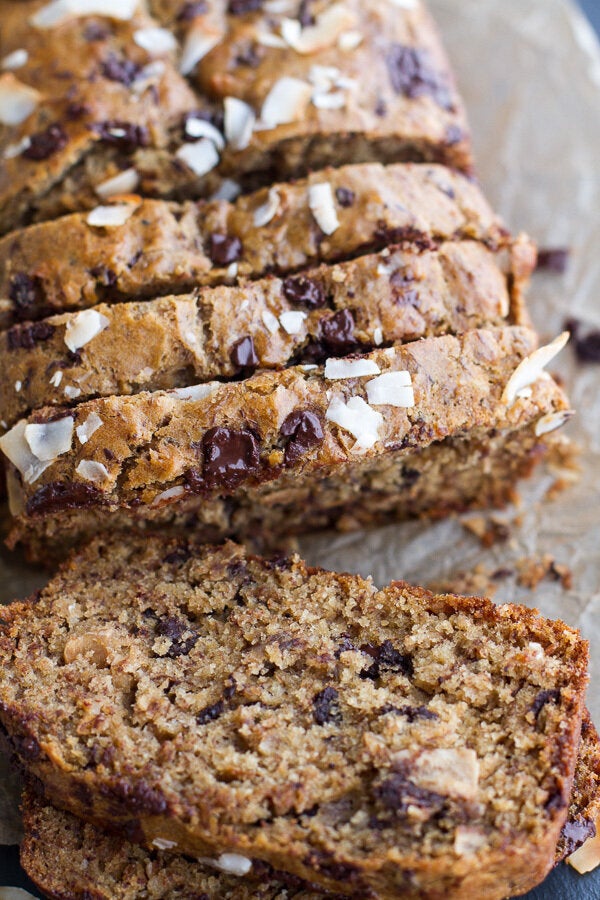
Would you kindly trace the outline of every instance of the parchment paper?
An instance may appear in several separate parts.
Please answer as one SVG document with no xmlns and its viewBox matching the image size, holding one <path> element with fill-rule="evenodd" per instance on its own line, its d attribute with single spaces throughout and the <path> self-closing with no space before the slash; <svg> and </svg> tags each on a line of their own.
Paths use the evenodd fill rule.
<svg viewBox="0 0 600 900">
<path fill-rule="evenodd" d="M 488 194 L 513 231 L 526 230 L 543 246 L 569 246 L 573 251 L 566 275 L 537 275 L 530 296 L 530 309 L 543 339 L 558 335 L 567 316 L 576 316 L 600 328 L 600 48 L 588 23 L 570 0 L 430 0 L 455 68 L 469 110 L 481 179 Z M 300 550 L 312 564 L 370 575 L 381 585 L 399 577 L 425 584 L 451 579 L 455 574 L 482 565 L 489 571 L 513 568 L 517 559 L 548 554 L 574 571 L 572 589 L 545 579 L 534 592 L 518 586 L 514 578 L 502 579 L 495 599 L 500 602 L 517 600 L 578 627 L 592 641 L 592 668 L 588 702 L 596 723 L 600 723 L 600 365 L 578 365 L 572 350 L 567 349 L 555 367 L 565 380 L 577 415 L 566 431 L 582 447 L 580 480 L 551 502 L 544 499 L 557 473 L 542 473 L 521 490 L 521 507 L 499 514 L 510 526 L 510 539 L 487 550 L 456 520 L 427 525 L 412 522 L 366 533 L 318 536 L 300 541 Z M 23 597 L 43 582 L 43 577 L 4 555 L 0 560 L 0 600 Z M 18 841 L 15 793 L 0 757 L 0 844 Z"/>
</svg>

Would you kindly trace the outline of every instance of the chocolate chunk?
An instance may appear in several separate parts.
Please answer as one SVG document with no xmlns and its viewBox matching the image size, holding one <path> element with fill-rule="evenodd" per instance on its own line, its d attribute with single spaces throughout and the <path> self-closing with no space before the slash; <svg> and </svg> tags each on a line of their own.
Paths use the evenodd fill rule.
<svg viewBox="0 0 600 900">
<path fill-rule="evenodd" d="M 205 14 L 208 10 L 208 6 L 206 0 L 196 0 L 196 2 L 186 2 L 177 14 L 176 20 L 182 22 L 187 22 L 191 21 L 198 16 Z"/>
<path fill-rule="evenodd" d="M 128 87 L 131 85 L 139 73 L 141 67 L 135 62 L 124 57 L 119 58 L 116 54 L 110 53 L 101 65 L 103 76 L 112 81 L 118 82 Z"/>
<path fill-rule="evenodd" d="M 34 161 L 43 161 L 47 159 L 64 148 L 68 141 L 67 135 L 63 129 L 59 124 L 55 123 L 50 125 L 45 129 L 32 135 L 28 147 L 22 152 L 22 157 Z"/>
<path fill-rule="evenodd" d="M 253 340 L 251 336 L 245 336 L 239 340 L 231 347 L 230 354 L 230 359 L 233 365 L 239 369 L 255 369 L 259 364 L 259 359 L 256 353 Z"/>
<path fill-rule="evenodd" d="M 407 487 L 411 487 L 421 478 L 422 472 L 418 470 L 405 466 L 403 466 L 401 470 L 401 476 L 403 481 L 403 485 Z"/>
<path fill-rule="evenodd" d="M 237 261 L 241 258 L 243 250 L 242 243 L 238 237 L 231 237 L 224 234 L 214 233 L 209 238 L 208 254 L 211 260 L 215 265 L 222 266 L 227 266 L 232 263 Z"/>
<path fill-rule="evenodd" d="M 84 39 L 89 42 L 96 42 L 106 40 L 112 33 L 107 23 L 104 23 L 92 21 L 87 23 L 84 27 L 83 34 Z"/>
<path fill-rule="evenodd" d="M 381 708 L 381 714 L 393 714 L 401 716 L 405 718 L 411 723 L 420 719 L 435 720 L 439 718 L 437 714 L 424 706 L 414 707 L 409 705 L 400 707 L 389 704 Z"/>
<path fill-rule="evenodd" d="M 342 187 L 336 188 L 336 197 L 338 202 L 341 207 L 346 208 L 352 207 L 355 201 L 355 194 L 352 190 Z"/>
<path fill-rule="evenodd" d="M 203 482 L 209 488 L 221 488 L 232 489 L 238 486 L 244 479 L 258 470 L 260 466 L 260 448 L 255 436 L 248 430 L 235 430 L 225 427 L 218 427 L 207 430 L 202 441 L 203 461 Z"/>
<path fill-rule="evenodd" d="M 329 722 L 339 722 L 341 719 L 341 714 L 338 703 L 339 697 L 338 691 L 331 687 L 327 687 L 313 697 L 313 718 L 317 725 L 323 725 Z"/>
<path fill-rule="evenodd" d="M 579 361 L 585 363 L 600 363 L 600 330 L 585 329 L 582 323 L 575 319 L 568 319 L 565 324 L 565 329 L 570 331 L 573 337 L 575 353 Z"/>
<path fill-rule="evenodd" d="M 358 343 L 354 335 L 355 323 L 353 315 L 349 309 L 344 309 L 327 318 L 323 318 L 320 323 L 320 334 L 321 338 L 328 350 L 335 354 L 346 354 L 356 347 Z"/>
<path fill-rule="evenodd" d="M 570 248 L 546 248 L 538 250 L 537 268 L 557 274 L 564 274 L 568 267 L 570 255 Z"/>
<path fill-rule="evenodd" d="M 9 287 L 9 297 L 16 307 L 16 314 L 21 318 L 26 318 L 32 307 L 39 307 L 45 299 L 45 295 L 41 279 L 36 276 L 31 276 L 22 272 L 17 272 L 12 276 Z"/>
<path fill-rule="evenodd" d="M 322 442 L 324 435 L 321 422 L 317 414 L 309 410 L 296 410 L 287 417 L 279 430 L 282 437 L 287 439 L 285 450 L 285 465 L 292 465 L 312 447 Z"/>
<path fill-rule="evenodd" d="M 80 102 L 71 102 L 66 109 L 66 118 L 71 121 L 76 121 L 91 113 L 91 109 L 88 104 Z"/>
<path fill-rule="evenodd" d="M 190 559 L 191 555 L 191 551 L 189 547 L 185 545 L 180 545 L 168 553 L 164 558 L 164 562 L 170 565 L 181 565 Z"/>
<path fill-rule="evenodd" d="M 304 276 L 287 277 L 283 283 L 283 294 L 290 303 L 309 309 L 315 309 L 324 307 L 327 303 L 327 299 L 322 285 L 315 281 Z"/>
<path fill-rule="evenodd" d="M 42 343 L 48 340 L 53 335 L 56 330 L 54 326 L 46 322 L 38 322 L 28 325 L 16 326 L 8 330 L 7 335 L 7 340 L 8 348 L 12 350 L 21 348 L 31 350 L 38 343 Z"/>
<path fill-rule="evenodd" d="M 549 811 L 556 810 L 558 811 L 564 809 L 568 806 L 568 802 L 564 795 L 563 790 L 557 782 L 554 788 L 551 792 L 545 804 L 545 809 Z"/>
<path fill-rule="evenodd" d="M 121 149 L 125 152 L 131 152 L 140 147 L 148 146 L 150 142 L 150 137 L 148 129 L 144 126 L 130 123 L 118 120 L 108 120 L 103 122 L 94 124 L 91 128 L 99 137 L 102 142 L 115 146 Z"/>
<path fill-rule="evenodd" d="M 242 15 L 262 9 L 263 0 L 230 0 L 228 7 L 228 13 L 231 15 Z"/>
<path fill-rule="evenodd" d="M 336 659 L 340 658 L 341 654 L 345 652 L 356 651 L 357 649 L 356 647 L 349 637 L 347 635 L 342 637 L 339 645 L 334 654 Z"/>
<path fill-rule="evenodd" d="M 111 269 L 104 265 L 97 265 L 90 269 L 90 273 L 93 277 L 98 279 L 102 286 L 113 287 L 117 284 L 117 274 Z"/>
<path fill-rule="evenodd" d="M 208 706 L 202 709 L 197 716 L 197 722 L 201 725 L 218 719 L 224 711 L 224 703 L 222 699 L 214 704 Z"/>
<path fill-rule="evenodd" d="M 301 0 L 296 18 L 298 19 L 302 27 L 305 28 L 315 24 L 315 18 L 310 9 L 313 0 Z"/>
<path fill-rule="evenodd" d="M 387 55 L 387 64 L 391 82 L 394 89 L 397 93 L 413 99 L 423 96 L 430 96 L 438 105 L 447 110 L 453 109 L 447 83 L 443 76 L 433 65 L 430 54 L 427 50 L 416 48 L 395 43 L 391 45 Z"/>
<path fill-rule="evenodd" d="M 144 779 L 133 781 L 128 778 L 114 782 L 108 782 L 102 792 L 113 794 L 119 801 L 127 801 L 128 811 L 160 815 L 167 809 L 167 803 L 160 790 L 149 785 Z"/>
<path fill-rule="evenodd" d="M 360 677 L 364 679 L 370 679 L 375 680 L 381 676 L 382 672 L 398 672 L 408 677 L 412 676 L 414 672 L 414 668 L 411 656 L 407 654 L 403 654 L 395 648 L 389 639 L 379 646 L 367 644 L 360 647 L 361 651 L 369 656 L 373 658 L 373 662 L 369 668 L 361 672 Z"/>
<path fill-rule="evenodd" d="M 92 484 L 52 482 L 38 489 L 29 500 L 26 505 L 26 511 L 29 516 L 44 515 L 52 515 L 67 509 L 84 508 L 102 504 L 102 492 Z"/>
<path fill-rule="evenodd" d="M 577 821 L 573 821 L 567 820 L 561 832 L 561 837 L 564 843 L 568 856 L 572 853 L 590 837 L 595 837 L 596 833 L 596 828 L 592 820 L 584 819 Z"/>
<path fill-rule="evenodd" d="M 560 689 L 541 690 L 536 696 L 531 706 L 531 708 L 537 720 L 544 706 L 550 703 L 559 703 L 561 698 L 561 693 Z"/>
<path fill-rule="evenodd" d="M 167 657 L 173 659 L 182 656 L 187 656 L 197 642 L 199 635 L 191 627 L 189 623 L 172 616 L 164 616 L 159 619 L 156 628 L 157 633 L 161 636 L 167 637 L 171 641 L 171 645 L 165 653 L 157 654 L 162 657 Z M 184 638 L 187 633 L 188 636 Z"/>
<path fill-rule="evenodd" d="M 404 816 L 410 806 L 415 806 L 423 810 L 428 810 L 432 815 L 440 811 L 446 802 L 446 798 L 437 793 L 418 786 L 412 782 L 402 773 L 395 773 L 373 787 L 374 798 L 388 811 L 392 812 L 396 816 Z"/>
<path fill-rule="evenodd" d="M 415 245 L 417 249 L 423 251 L 436 249 L 436 245 L 428 235 L 421 231 L 411 226 L 389 227 L 385 221 L 380 220 L 377 224 L 374 234 L 374 239 L 377 244 L 394 245 L 409 243 Z"/>
</svg>

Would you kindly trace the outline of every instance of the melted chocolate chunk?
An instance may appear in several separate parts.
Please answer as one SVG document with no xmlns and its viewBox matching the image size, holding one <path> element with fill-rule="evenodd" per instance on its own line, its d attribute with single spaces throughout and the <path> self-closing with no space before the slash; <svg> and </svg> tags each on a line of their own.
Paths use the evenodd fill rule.
<svg viewBox="0 0 600 900">
<path fill-rule="evenodd" d="M 324 307 L 327 303 L 327 299 L 322 285 L 315 281 L 304 276 L 287 277 L 283 282 L 283 294 L 290 303 L 309 309 L 315 309 Z"/>
<path fill-rule="evenodd" d="M 585 363 L 600 363 L 600 330 L 584 329 L 582 323 L 575 319 L 569 319 L 565 324 L 565 328 L 570 331 L 573 337 L 575 353 L 579 361 Z"/>
<path fill-rule="evenodd" d="M 163 616 L 159 620 L 156 626 L 156 630 L 159 635 L 166 637 L 171 641 L 171 645 L 165 653 L 156 654 L 161 657 L 167 657 L 173 659 L 182 656 L 187 656 L 195 645 L 199 636 L 191 627 L 189 623 L 172 616 Z M 189 636 L 184 638 L 184 634 Z"/>
<path fill-rule="evenodd" d="M 208 254 L 211 260 L 215 265 L 222 266 L 227 266 L 241 258 L 243 250 L 243 245 L 239 238 L 235 236 L 231 237 L 224 234 L 214 233 L 209 238 Z"/>
<path fill-rule="evenodd" d="M 383 672 L 398 672 L 408 677 L 413 676 L 414 668 L 411 656 L 408 654 L 403 654 L 395 648 L 390 640 L 387 640 L 378 646 L 367 644 L 360 647 L 361 651 L 369 656 L 373 658 L 373 662 L 369 668 L 361 672 L 360 677 L 364 679 L 370 679 L 375 680 L 380 677 Z"/>
<path fill-rule="evenodd" d="M 246 478 L 260 468 L 260 448 L 255 436 L 250 431 L 244 430 L 237 431 L 226 427 L 215 427 L 206 432 L 202 441 L 203 463 L 203 480 L 206 487 L 234 489 Z"/>
<path fill-rule="evenodd" d="M 255 369 L 259 364 L 259 359 L 256 353 L 254 343 L 251 336 L 245 336 L 236 342 L 232 347 L 230 351 L 230 359 L 233 365 L 239 369 Z"/>
<path fill-rule="evenodd" d="M 444 77 L 433 65 L 430 54 L 427 50 L 416 48 L 395 43 L 391 45 L 387 55 L 387 64 L 392 86 L 396 93 L 401 94 L 412 99 L 422 96 L 429 96 L 440 106 L 449 111 L 453 109 L 448 86 Z"/>
<path fill-rule="evenodd" d="M 31 276 L 22 272 L 18 272 L 12 276 L 9 287 L 9 297 L 16 307 L 16 314 L 21 318 L 25 318 L 32 307 L 39 307 L 45 299 L 45 295 L 41 279 L 36 276 Z"/>
<path fill-rule="evenodd" d="M 92 130 L 97 133 L 101 141 L 110 145 L 116 146 L 126 152 L 131 152 L 140 147 L 148 146 L 150 142 L 150 137 L 148 129 L 144 126 L 117 120 L 108 120 L 100 123 L 96 123 L 92 126 Z"/>
<path fill-rule="evenodd" d="M 323 318 L 320 323 L 320 335 L 323 342 L 326 346 L 328 350 L 335 354 L 346 354 L 356 347 L 358 343 L 354 335 L 355 323 L 353 315 L 351 311 L 347 309 L 339 310 L 339 311 L 327 318 Z"/>
<path fill-rule="evenodd" d="M 55 327 L 49 323 L 45 322 L 37 322 L 29 325 L 17 326 L 12 328 L 7 331 L 7 342 L 9 350 L 14 350 L 20 348 L 30 350 L 38 343 L 42 343 L 48 340 L 55 333 Z"/>
<path fill-rule="evenodd" d="M 143 780 L 133 782 L 129 779 L 123 779 L 116 782 L 108 783 L 102 791 L 112 794 L 121 801 L 126 801 L 129 810 L 133 812 L 142 812 L 158 815 L 164 813 L 167 808 L 167 803 L 160 790 L 151 786 Z"/>
<path fill-rule="evenodd" d="M 197 723 L 201 725 L 218 719 L 224 711 L 225 706 L 223 700 L 217 702 L 202 709 L 197 716 Z"/>
<path fill-rule="evenodd" d="M 351 190 L 343 187 L 336 188 L 336 197 L 339 204 L 342 208 L 349 208 L 353 206 L 356 197 L 355 193 Z"/>
<path fill-rule="evenodd" d="M 547 248 L 538 250 L 537 268 L 557 274 L 564 274 L 567 270 L 570 256 L 570 252 L 569 248 Z"/>
<path fill-rule="evenodd" d="M 543 690 L 538 693 L 531 706 L 531 709 L 535 716 L 536 720 L 537 720 L 543 708 L 549 703 L 560 703 L 561 695 L 560 689 L 551 689 L 549 690 Z"/>
<path fill-rule="evenodd" d="M 101 503 L 102 493 L 98 488 L 90 484 L 53 482 L 39 488 L 26 504 L 26 511 L 29 516 L 44 515 L 52 515 L 63 510 L 90 507 Z"/>
<path fill-rule="evenodd" d="M 242 15 L 262 9 L 263 0 L 230 0 L 228 7 L 228 13 L 231 15 Z"/>
<path fill-rule="evenodd" d="M 186 2 L 182 7 L 178 13 L 176 19 L 181 22 L 187 22 L 191 21 L 198 16 L 205 14 L 208 10 L 208 5 L 206 0 L 196 0 L 196 2 Z"/>
<path fill-rule="evenodd" d="M 313 718 L 317 725 L 323 725 L 329 722 L 339 722 L 341 719 L 341 712 L 339 709 L 339 695 L 337 690 L 331 687 L 327 687 L 313 697 Z"/>
<path fill-rule="evenodd" d="M 54 153 L 58 152 L 64 148 L 68 141 L 67 135 L 63 129 L 59 124 L 55 123 L 50 125 L 45 129 L 31 136 L 29 146 L 22 152 L 22 157 L 34 161 L 43 161 L 51 157 Z"/>
<path fill-rule="evenodd" d="M 141 67 L 133 61 L 124 57 L 118 57 L 115 53 L 110 53 L 101 65 L 102 72 L 104 77 L 112 81 L 118 82 L 128 87 L 131 85 L 139 73 Z"/>
<path fill-rule="evenodd" d="M 593 822 L 588 819 L 583 819 L 578 821 L 572 821 L 568 820 L 565 824 L 561 832 L 561 838 L 563 839 L 568 856 L 572 853 L 590 837 L 595 837 L 596 833 L 596 828 Z"/>
<path fill-rule="evenodd" d="M 418 786 L 412 782 L 403 773 L 396 773 L 374 786 L 373 791 L 374 798 L 388 811 L 397 816 L 404 816 L 410 806 L 416 806 L 421 809 L 430 811 L 431 815 L 440 811 L 446 802 L 446 798 L 437 793 Z"/>
<path fill-rule="evenodd" d="M 324 437 L 321 421 L 315 413 L 309 410 L 296 410 L 287 417 L 280 428 L 280 435 L 287 440 L 284 457 L 286 465 L 292 465 L 312 447 L 322 442 Z"/>
<path fill-rule="evenodd" d="M 374 239 L 377 244 L 392 245 L 403 244 L 407 243 L 414 244 L 418 250 L 423 251 L 436 249 L 436 244 L 432 241 L 430 237 L 423 232 L 411 226 L 401 226 L 390 228 L 385 221 L 380 220 L 377 224 L 374 234 Z"/>
</svg>

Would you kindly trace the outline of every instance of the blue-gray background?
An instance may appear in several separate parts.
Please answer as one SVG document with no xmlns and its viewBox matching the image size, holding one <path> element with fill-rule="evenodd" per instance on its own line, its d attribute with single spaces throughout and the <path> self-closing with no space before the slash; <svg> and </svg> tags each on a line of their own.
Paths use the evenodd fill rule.
<svg viewBox="0 0 600 900">
<path fill-rule="evenodd" d="M 579 876 L 567 866 L 563 865 L 552 874 L 541 887 L 527 895 L 523 900 L 600 900 L 600 870 L 583 878 Z M 34 887 L 19 870 L 17 848 L 0 848 L 0 884 L 7 884 L 18 885 L 31 890 L 37 893 Z M 599 34 L 600 34 L 600 0 L 580 0 L 581 5 Z M 484 900 L 484 898 L 473 898 L 473 900 Z"/>
</svg>

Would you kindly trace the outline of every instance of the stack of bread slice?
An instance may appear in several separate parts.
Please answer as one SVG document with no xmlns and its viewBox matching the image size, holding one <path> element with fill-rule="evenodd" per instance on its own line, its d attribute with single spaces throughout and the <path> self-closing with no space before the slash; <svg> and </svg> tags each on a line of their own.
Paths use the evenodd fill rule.
<svg viewBox="0 0 600 900">
<path fill-rule="evenodd" d="M 0 0 L 0 438 L 11 516 L 8 544 L 48 567 L 76 551 L 39 603 L 11 609 L 1 634 L 0 715 L 17 759 L 31 777 L 25 796 L 26 866 L 50 897 L 306 897 L 326 890 L 359 896 L 472 896 L 475 889 L 500 897 L 538 882 L 551 865 L 592 834 L 597 802 L 598 739 L 591 723 L 584 728 L 585 645 L 565 626 L 533 619 L 526 611 L 428 595 L 402 585 L 377 594 L 367 582 L 246 558 L 239 547 L 203 549 L 198 542 L 238 538 L 271 549 L 289 535 L 332 527 L 344 529 L 506 503 L 570 416 L 567 397 L 546 371 L 568 336 L 540 348 L 523 300 L 537 254 L 527 235 L 511 235 L 476 185 L 464 110 L 434 24 L 421 0 L 147 0 Z M 291 616 L 310 615 L 313 588 L 322 599 L 314 646 L 297 636 L 280 640 L 283 596 L 293 597 Z M 240 610 L 249 603 L 263 630 L 242 649 L 224 598 L 232 586 Z M 60 836 L 61 866 L 52 867 L 44 841 L 52 830 Z M 247 705 L 277 710 L 272 723 L 244 718 Z M 253 869 L 248 889 L 214 871 L 239 871 Z M 96 828 L 116 828 L 134 842 L 118 847 Z M 417 666 L 438 670 L 441 681 L 412 679 Z M 91 867 L 82 865 L 95 841 L 101 848 Z M 261 592 L 282 596 L 262 610 Z M 167 852 L 201 856 L 205 867 Z M 327 632 L 329 598 L 336 636 Z"/>
</svg>

